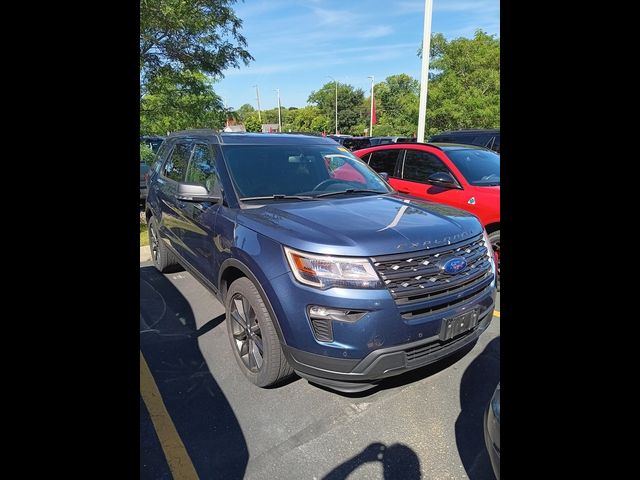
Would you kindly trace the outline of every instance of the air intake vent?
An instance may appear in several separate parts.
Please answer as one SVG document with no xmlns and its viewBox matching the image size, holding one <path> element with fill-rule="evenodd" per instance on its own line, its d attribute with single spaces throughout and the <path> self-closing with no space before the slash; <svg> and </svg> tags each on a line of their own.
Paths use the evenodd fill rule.
<svg viewBox="0 0 640 480">
<path fill-rule="evenodd" d="M 311 322 L 313 327 L 313 331 L 315 336 L 318 341 L 329 342 L 333 342 L 332 321 L 329 319 L 312 319 Z"/>
</svg>

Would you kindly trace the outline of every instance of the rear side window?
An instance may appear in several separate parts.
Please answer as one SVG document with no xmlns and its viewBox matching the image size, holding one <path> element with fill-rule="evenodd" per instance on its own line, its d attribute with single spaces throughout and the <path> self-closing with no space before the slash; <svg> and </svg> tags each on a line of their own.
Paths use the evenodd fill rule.
<svg viewBox="0 0 640 480">
<path fill-rule="evenodd" d="M 424 183 L 431 174 L 440 172 L 451 173 L 444 163 L 434 155 L 428 152 L 413 150 L 407 150 L 404 162 L 402 179 L 406 180 Z"/>
<path fill-rule="evenodd" d="M 391 149 L 387 150 L 377 151 L 372 152 L 369 161 L 369 166 L 377 172 L 385 172 L 389 174 L 389 176 L 395 176 L 396 165 L 398 157 L 402 150 L 396 149 Z"/>
<path fill-rule="evenodd" d="M 179 182 L 183 181 L 187 167 L 191 150 L 190 145 L 186 144 L 180 143 L 174 149 L 170 157 L 165 164 L 162 173 L 166 177 L 172 180 Z"/>
<path fill-rule="evenodd" d="M 185 182 L 204 186 L 210 193 L 219 191 L 220 187 L 219 182 L 219 178 L 217 174 L 215 157 L 209 146 L 205 144 L 196 144 L 185 176 Z"/>
</svg>

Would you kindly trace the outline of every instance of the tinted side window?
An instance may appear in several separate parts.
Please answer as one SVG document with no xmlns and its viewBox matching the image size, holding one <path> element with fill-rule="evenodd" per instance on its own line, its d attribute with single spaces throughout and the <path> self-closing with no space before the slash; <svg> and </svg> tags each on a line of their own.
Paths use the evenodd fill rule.
<svg viewBox="0 0 640 480">
<path fill-rule="evenodd" d="M 492 135 L 488 134 L 483 134 L 475 136 L 471 142 L 469 142 L 470 144 L 485 147 L 489 145 L 492 139 Z"/>
<path fill-rule="evenodd" d="M 369 153 L 360 158 L 363 162 L 368 164 L 369 162 L 370 156 L 371 158 L 371 153 Z"/>
<path fill-rule="evenodd" d="M 186 144 L 180 143 L 174 149 L 170 157 L 165 164 L 162 173 L 166 177 L 172 180 L 179 182 L 183 181 L 187 167 L 191 150 L 190 145 Z"/>
<path fill-rule="evenodd" d="M 385 172 L 389 174 L 389 176 L 394 176 L 398 157 L 402 150 L 398 149 L 389 149 L 391 150 L 376 151 L 371 153 L 371 156 L 369 162 L 369 166 L 377 172 Z"/>
<path fill-rule="evenodd" d="M 428 152 L 412 150 L 407 150 L 403 168 L 403 179 L 411 181 L 422 182 L 424 183 L 431 174 L 441 172 L 450 173 L 450 172 L 443 162 L 434 155 Z"/>
<path fill-rule="evenodd" d="M 215 156 L 208 145 L 204 144 L 196 144 L 185 176 L 185 182 L 205 186 L 210 193 L 219 191 L 219 178 L 217 174 Z"/>
<path fill-rule="evenodd" d="M 500 153 L 500 134 L 499 134 L 497 135 L 496 135 L 492 148 L 492 149 L 498 153 Z"/>
</svg>

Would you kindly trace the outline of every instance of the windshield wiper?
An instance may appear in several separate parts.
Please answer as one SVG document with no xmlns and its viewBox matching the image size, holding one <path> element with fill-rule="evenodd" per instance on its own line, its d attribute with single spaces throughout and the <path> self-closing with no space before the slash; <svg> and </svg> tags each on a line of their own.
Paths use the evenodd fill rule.
<svg viewBox="0 0 640 480">
<path fill-rule="evenodd" d="M 342 194 L 361 193 L 368 193 L 385 194 L 390 192 L 380 191 L 368 189 L 348 189 L 339 191 L 329 192 L 317 195 L 314 197 L 316 198 L 329 196 Z"/>
<path fill-rule="evenodd" d="M 315 197 L 311 196 L 297 195 L 274 194 L 274 195 L 263 196 L 247 197 L 243 197 L 239 199 L 240 201 L 261 200 L 286 200 L 290 199 L 309 200 L 315 200 Z"/>
</svg>

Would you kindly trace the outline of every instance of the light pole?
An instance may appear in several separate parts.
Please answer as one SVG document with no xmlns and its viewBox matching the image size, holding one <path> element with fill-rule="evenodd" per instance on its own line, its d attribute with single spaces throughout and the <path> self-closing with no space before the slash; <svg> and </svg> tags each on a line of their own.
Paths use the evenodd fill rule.
<svg viewBox="0 0 640 480">
<path fill-rule="evenodd" d="M 281 111 L 280 96 L 279 89 L 280 88 L 276 89 L 277 94 L 278 106 L 278 115 L 279 133 L 283 132 L 282 131 L 281 115 Z"/>
<path fill-rule="evenodd" d="M 331 79 L 335 82 L 335 133 L 337 136 L 338 132 L 338 82 L 333 77 L 329 76 L 326 76 Z"/>
<path fill-rule="evenodd" d="M 259 94 L 258 85 L 254 85 L 253 87 L 255 87 L 256 91 L 257 100 L 258 110 L 259 120 L 261 124 L 261 116 L 260 105 Z"/>
<path fill-rule="evenodd" d="M 428 85 L 429 56 L 430 52 L 430 45 L 432 10 L 433 0 L 425 0 L 425 8 L 423 34 L 422 53 L 421 84 L 420 91 L 417 142 L 424 143 L 424 133 L 426 121 L 426 109 Z"/>
<path fill-rule="evenodd" d="M 374 77 L 373 75 L 367 77 L 371 79 L 371 100 L 370 121 L 370 127 L 369 136 L 372 136 L 373 120 L 374 97 Z"/>
</svg>

